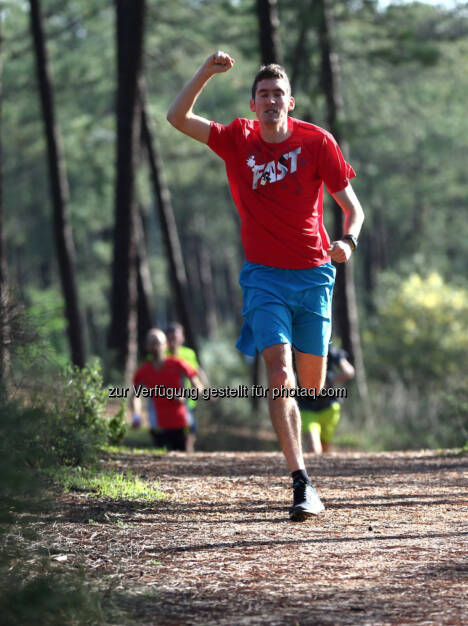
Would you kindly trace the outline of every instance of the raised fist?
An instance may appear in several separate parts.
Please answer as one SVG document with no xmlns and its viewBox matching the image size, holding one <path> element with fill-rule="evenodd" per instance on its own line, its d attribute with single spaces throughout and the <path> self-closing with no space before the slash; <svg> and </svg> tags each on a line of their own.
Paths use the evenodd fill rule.
<svg viewBox="0 0 468 626">
<path fill-rule="evenodd" d="M 233 67 L 235 60 L 228 54 L 222 51 L 217 51 L 212 55 L 205 61 L 204 68 L 211 74 L 222 73 L 227 71 Z"/>
</svg>

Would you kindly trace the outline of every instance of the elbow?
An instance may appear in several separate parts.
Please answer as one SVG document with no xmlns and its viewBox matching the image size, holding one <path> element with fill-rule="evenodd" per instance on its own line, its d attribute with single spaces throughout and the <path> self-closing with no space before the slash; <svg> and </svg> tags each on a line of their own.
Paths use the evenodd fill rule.
<svg viewBox="0 0 468 626">
<path fill-rule="evenodd" d="M 187 117 L 179 115 L 175 112 L 171 110 L 170 108 L 166 116 L 167 121 L 175 128 L 178 130 L 183 132 L 185 124 L 186 118 Z"/>
<path fill-rule="evenodd" d="M 170 108 L 166 116 L 166 120 L 173 126 L 177 128 L 177 124 L 176 117 Z"/>
</svg>

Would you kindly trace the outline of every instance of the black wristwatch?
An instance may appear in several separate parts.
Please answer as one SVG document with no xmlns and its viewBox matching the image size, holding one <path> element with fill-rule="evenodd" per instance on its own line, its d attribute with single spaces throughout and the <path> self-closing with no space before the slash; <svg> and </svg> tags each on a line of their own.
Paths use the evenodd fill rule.
<svg viewBox="0 0 468 626">
<path fill-rule="evenodd" d="M 349 241 L 351 242 L 353 252 L 357 247 L 358 245 L 358 238 L 351 234 L 347 234 L 342 237 L 342 240 Z"/>
</svg>

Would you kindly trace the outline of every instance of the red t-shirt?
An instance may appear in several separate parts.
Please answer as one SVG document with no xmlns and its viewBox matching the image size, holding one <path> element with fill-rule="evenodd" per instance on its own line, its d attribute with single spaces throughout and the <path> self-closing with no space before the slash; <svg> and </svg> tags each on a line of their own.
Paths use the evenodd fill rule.
<svg viewBox="0 0 468 626">
<path fill-rule="evenodd" d="M 166 397 L 161 397 L 161 387 L 168 389 L 183 389 L 183 378 L 187 377 L 191 378 L 197 374 L 196 370 L 191 367 L 186 361 L 177 357 L 166 357 L 164 364 L 157 370 L 150 361 L 145 362 L 136 372 L 134 376 L 133 382 L 135 386 L 142 385 L 153 391 L 157 385 L 158 392 L 151 396 L 157 416 L 158 427 L 171 429 L 182 428 L 188 425 L 185 401 L 175 397 L 171 400 Z"/>
<path fill-rule="evenodd" d="M 232 195 L 241 217 L 241 236 L 247 261 L 274 267 L 293 269 L 299 269 L 317 266 L 331 261 L 327 251 L 330 241 L 323 224 L 323 182 L 332 194 L 344 189 L 355 175 L 353 168 L 345 161 L 338 145 L 331 134 L 319 127 L 293 118 L 287 118 L 292 132 L 288 139 L 279 143 L 268 143 L 261 139 L 259 121 L 237 118 L 228 126 L 212 122 L 208 146 L 224 160 Z"/>
</svg>

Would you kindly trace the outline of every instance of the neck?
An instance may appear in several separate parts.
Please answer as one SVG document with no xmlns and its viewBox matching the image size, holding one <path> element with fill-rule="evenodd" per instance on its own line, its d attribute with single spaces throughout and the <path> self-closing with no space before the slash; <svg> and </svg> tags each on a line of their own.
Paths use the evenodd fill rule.
<svg viewBox="0 0 468 626">
<path fill-rule="evenodd" d="M 279 143 L 286 140 L 290 137 L 292 133 L 292 129 L 289 127 L 288 118 L 276 124 L 265 124 L 260 121 L 260 133 L 263 140 L 269 143 Z"/>
<path fill-rule="evenodd" d="M 152 361 L 153 366 L 157 368 L 161 367 L 164 363 L 165 359 L 165 356 L 154 355 Z"/>
</svg>

